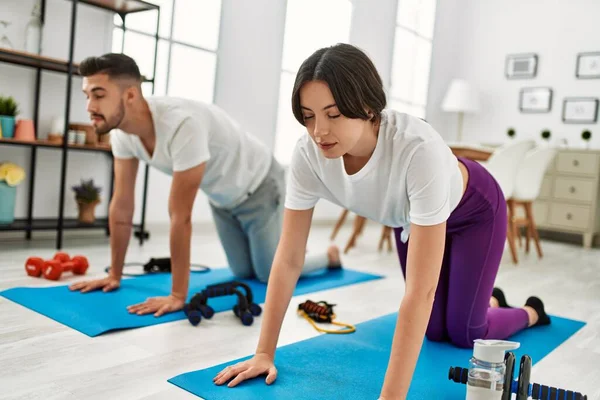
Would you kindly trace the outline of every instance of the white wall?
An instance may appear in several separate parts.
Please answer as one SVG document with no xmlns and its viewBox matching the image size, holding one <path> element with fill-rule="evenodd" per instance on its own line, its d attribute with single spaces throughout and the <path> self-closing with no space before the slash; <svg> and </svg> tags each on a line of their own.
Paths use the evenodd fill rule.
<svg viewBox="0 0 600 400">
<path fill-rule="evenodd" d="M 34 211 L 34 217 L 56 217 L 58 213 L 60 177 L 61 152 L 56 150 L 38 149 Z M 110 178 L 110 168 L 109 159 L 105 154 L 86 152 L 68 152 L 67 185 L 65 199 L 65 216 L 72 217 L 77 216 L 77 208 L 70 186 L 78 183 L 80 179 L 94 178 L 95 182 L 103 188 L 103 192 L 107 197 Z M 74 57 L 76 62 L 87 56 L 110 49 L 110 37 L 106 27 L 111 18 L 108 12 L 82 5 L 78 8 L 78 20 L 76 42 Z M 68 60 L 68 46 L 71 3 L 63 0 L 47 0 L 46 23 L 43 32 L 42 55 Z M 19 103 L 21 113 L 16 118 L 32 119 L 34 107 L 35 77 L 35 70 L 4 63 L 0 63 L 0 94 L 13 96 Z M 42 75 L 42 95 L 40 105 L 40 130 L 38 137 L 45 138 L 54 116 L 64 116 L 64 107 L 66 96 L 66 75 L 45 71 Z M 16 50 L 24 50 L 25 30 L 35 0 L 2 0 L 1 17 L 12 21 L 9 30 L 9 37 Z M 11 146 L 0 146 L 0 161 L 11 161 L 25 168 L 28 177 L 30 174 L 30 148 Z M 74 78 L 72 92 L 71 121 L 89 121 L 85 108 L 85 98 L 81 92 L 81 78 Z M 24 181 L 17 189 L 17 202 L 15 212 L 17 218 L 27 217 L 28 181 Z M 107 216 L 107 201 L 97 208 L 97 216 Z"/>
<path fill-rule="evenodd" d="M 531 137 L 539 140 L 541 130 L 550 129 L 554 139 L 566 138 L 571 146 L 580 146 L 580 134 L 585 129 L 591 129 L 593 136 L 592 147 L 600 147 L 600 126 L 598 122 L 592 125 L 566 124 L 562 122 L 562 104 L 564 97 L 600 97 L 600 80 L 580 80 L 575 77 L 576 54 L 580 52 L 600 51 L 600 29 L 597 20 L 600 15 L 600 2 L 595 0 L 547 1 L 530 0 L 524 1 L 510 0 L 499 2 L 467 0 L 440 1 L 433 52 L 432 79 L 429 93 L 428 120 L 448 139 L 454 140 L 456 129 L 456 116 L 444 114 L 439 108 L 450 80 L 455 77 L 465 78 L 479 88 L 482 100 L 482 112 L 476 115 L 465 115 L 463 136 L 466 140 L 478 142 L 502 142 L 506 140 L 506 129 L 514 127 L 519 138 Z M 551 113 L 543 114 L 524 114 L 519 111 L 519 92 L 523 87 L 552 87 L 554 96 Z M 534 79 L 522 80 L 506 80 L 504 73 L 505 58 L 507 54 L 536 52 L 539 56 L 538 75 Z"/>
</svg>

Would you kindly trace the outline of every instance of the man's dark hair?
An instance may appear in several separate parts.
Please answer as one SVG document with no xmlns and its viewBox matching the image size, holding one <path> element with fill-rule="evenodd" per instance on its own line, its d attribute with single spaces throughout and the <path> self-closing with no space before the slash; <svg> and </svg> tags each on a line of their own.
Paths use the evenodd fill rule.
<svg viewBox="0 0 600 400">
<path fill-rule="evenodd" d="M 83 60 L 79 67 L 79 73 L 85 77 L 101 73 L 107 74 L 111 78 L 130 78 L 142 82 L 142 77 L 139 68 L 135 61 L 129 56 L 119 53 L 110 53 L 97 57 L 89 57 Z"/>
<path fill-rule="evenodd" d="M 380 75 L 370 58 L 361 50 L 354 46 L 342 43 L 329 47 L 319 49 L 303 62 L 296 76 L 292 94 L 292 107 L 295 118 L 304 126 L 304 121 L 300 101 L 300 90 L 306 82 L 317 80 L 327 83 L 339 110 L 345 117 L 377 121 L 386 105 L 386 97 Z M 372 112 L 372 117 L 367 114 Z"/>
</svg>

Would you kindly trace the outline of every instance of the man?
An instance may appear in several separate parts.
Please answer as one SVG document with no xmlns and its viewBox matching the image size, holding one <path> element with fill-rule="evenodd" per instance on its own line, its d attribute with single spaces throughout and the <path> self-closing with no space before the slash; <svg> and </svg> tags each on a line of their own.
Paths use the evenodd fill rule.
<svg viewBox="0 0 600 400">
<path fill-rule="evenodd" d="M 157 97 L 144 98 L 141 88 L 141 74 L 134 60 L 124 54 L 107 54 L 100 57 L 90 57 L 80 64 L 80 73 L 83 77 L 83 91 L 88 99 L 87 108 L 94 127 L 99 134 L 111 134 L 111 144 L 114 157 L 115 185 L 109 211 L 111 262 L 109 276 L 103 279 L 82 282 L 71 285 L 71 289 L 85 292 L 100 289 L 106 292 L 119 288 L 126 252 L 131 234 L 132 219 L 134 211 L 134 188 L 140 159 L 172 177 L 169 199 L 170 231 L 170 246 L 172 270 L 172 291 L 170 296 L 151 298 L 142 303 L 129 306 L 128 310 L 139 315 L 152 313 L 156 316 L 182 309 L 187 297 L 190 268 L 191 217 L 194 200 L 199 187 L 208 196 L 215 224 L 233 274 L 239 278 L 254 278 L 267 283 L 282 227 L 285 187 L 284 170 L 275 160 L 267 147 L 242 129 L 223 111 L 216 106 L 179 98 Z M 325 256 L 306 258 L 303 273 L 326 267 L 336 268 L 340 265 L 338 248 L 332 245 Z"/>
</svg>

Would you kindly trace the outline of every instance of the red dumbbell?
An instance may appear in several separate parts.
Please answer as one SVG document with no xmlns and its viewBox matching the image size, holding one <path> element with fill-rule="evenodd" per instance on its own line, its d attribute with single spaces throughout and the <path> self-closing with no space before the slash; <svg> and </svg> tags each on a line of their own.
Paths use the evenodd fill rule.
<svg viewBox="0 0 600 400">
<path fill-rule="evenodd" d="M 42 274 L 43 269 L 46 261 L 39 257 L 31 257 L 26 260 L 25 267 L 25 269 L 28 275 L 31 276 L 36 277 L 40 277 Z"/>
<path fill-rule="evenodd" d="M 69 256 L 64 253 L 57 253 L 53 260 L 46 261 L 43 268 L 43 274 L 46 279 L 53 280 L 59 280 L 63 272 L 71 271 L 75 274 L 80 275 L 85 274 L 89 266 L 87 258 L 83 256 L 76 256 L 69 260 Z M 68 261 L 62 261 L 66 259 Z"/>
</svg>

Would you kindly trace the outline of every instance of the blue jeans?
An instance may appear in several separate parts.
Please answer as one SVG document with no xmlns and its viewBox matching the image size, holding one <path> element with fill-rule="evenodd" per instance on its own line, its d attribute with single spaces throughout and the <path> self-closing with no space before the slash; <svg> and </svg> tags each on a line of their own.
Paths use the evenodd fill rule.
<svg viewBox="0 0 600 400">
<path fill-rule="evenodd" d="M 255 278 L 262 282 L 267 283 L 282 230 L 285 195 L 285 172 L 283 168 L 274 158 L 270 170 L 261 184 L 243 203 L 230 209 L 218 208 L 211 204 L 211 209 L 221 243 L 226 254 L 229 265 L 234 275 L 240 279 Z M 308 273 L 328 266 L 327 253 L 305 258 L 303 273 Z"/>
</svg>

